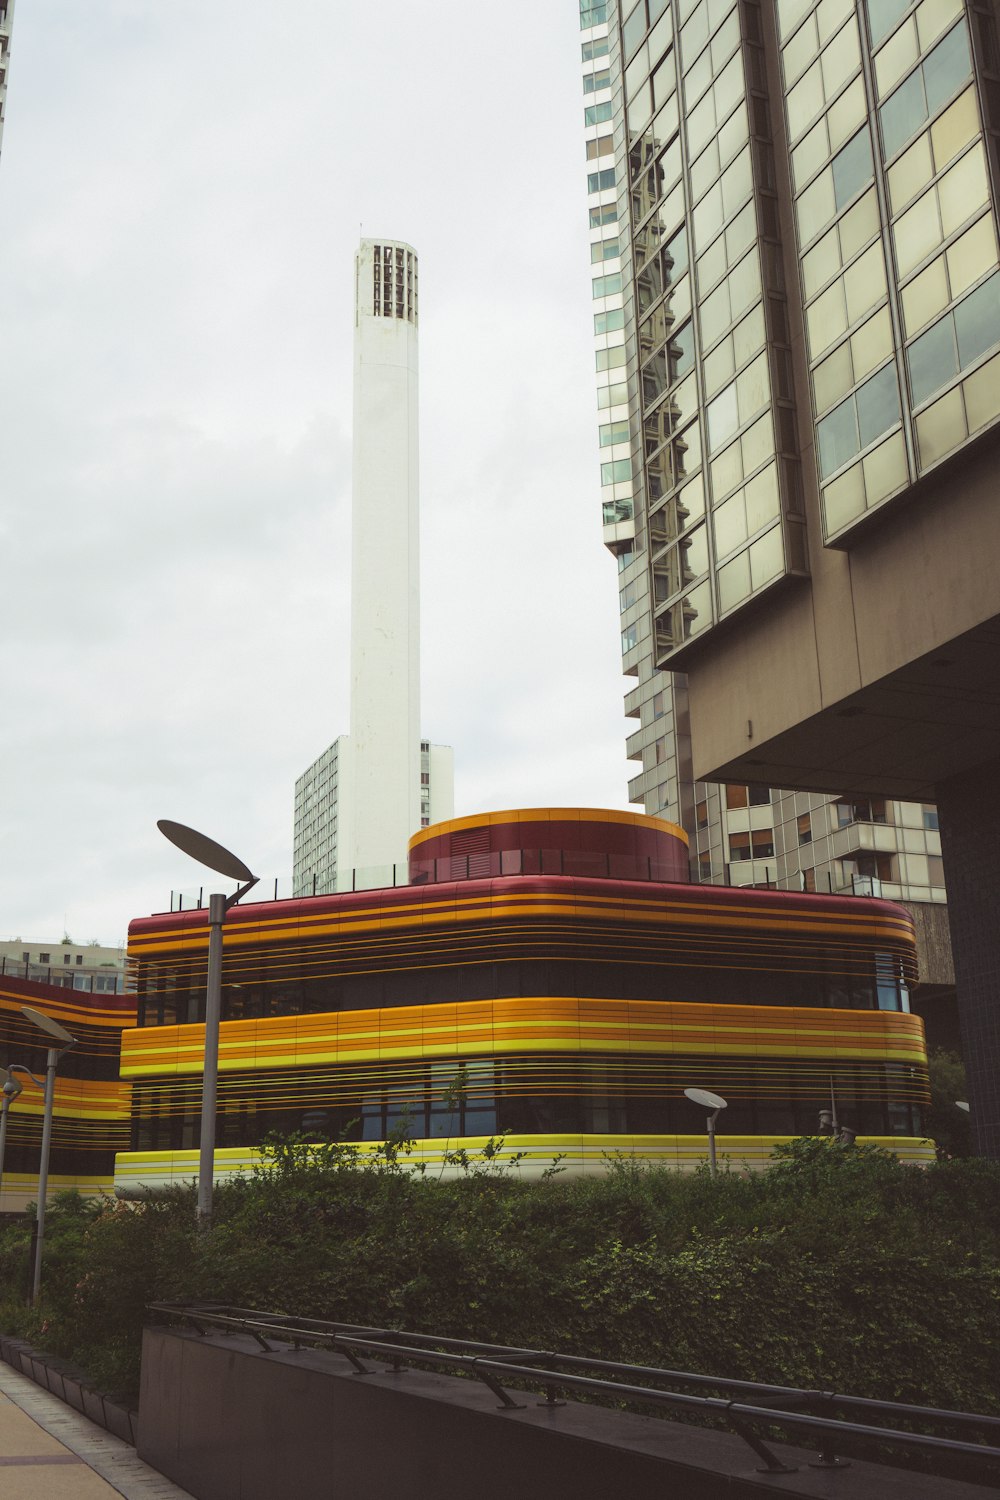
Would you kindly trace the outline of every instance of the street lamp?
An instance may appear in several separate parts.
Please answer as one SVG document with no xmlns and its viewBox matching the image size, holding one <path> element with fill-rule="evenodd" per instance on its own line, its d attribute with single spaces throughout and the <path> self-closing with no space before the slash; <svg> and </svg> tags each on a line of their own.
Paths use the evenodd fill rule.
<svg viewBox="0 0 1000 1500">
<path fill-rule="evenodd" d="M 0 1198 L 2 1198 L 2 1184 L 9 1108 L 13 1100 L 22 1091 L 22 1086 L 13 1078 L 8 1070 L 0 1068 L 0 1076 L 3 1080 L 2 1085 L 2 1101 L 0 1101 Z"/>
<path fill-rule="evenodd" d="M 683 1091 L 685 1097 L 709 1111 L 706 1122 L 709 1150 L 709 1166 L 713 1177 L 717 1172 L 715 1133 L 715 1125 L 719 1112 L 727 1106 L 727 1101 L 716 1094 L 697 1088 L 687 1088 Z"/>
<path fill-rule="evenodd" d="M 258 881 L 245 864 L 224 847 L 188 826 L 161 818 L 156 825 L 166 838 L 188 855 L 215 872 L 242 883 L 234 895 L 211 894 L 209 898 L 209 940 L 206 997 L 204 1058 L 197 1210 L 199 1225 L 208 1228 L 212 1216 L 222 969 L 222 926 L 227 913 Z"/>
<path fill-rule="evenodd" d="M 36 1238 L 32 1290 L 32 1304 L 37 1300 L 40 1287 L 45 1224 L 49 1161 L 53 1123 L 55 1074 L 60 1057 L 76 1044 L 76 1038 L 56 1020 L 31 1006 L 23 1005 L 20 1010 L 27 1020 L 54 1039 L 62 1043 L 61 1047 L 49 1047 L 47 1051 L 45 1080 L 44 1084 L 26 1068 L 18 1067 L 18 1071 L 24 1071 L 36 1085 L 44 1089 L 44 1109 L 36 1218 Z"/>
</svg>

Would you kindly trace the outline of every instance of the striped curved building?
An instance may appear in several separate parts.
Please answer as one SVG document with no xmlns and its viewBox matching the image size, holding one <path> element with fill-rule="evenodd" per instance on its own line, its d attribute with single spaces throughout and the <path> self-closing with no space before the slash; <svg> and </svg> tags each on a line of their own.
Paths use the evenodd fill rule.
<svg viewBox="0 0 1000 1500">
<path fill-rule="evenodd" d="M 30 1005 L 63 1024 L 77 1039 L 77 1045 L 61 1057 L 55 1081 L 53 1125 L 49 1183 L 50 1194 L 74 1188 L 87 1196 L 112 1187 L 115 1152 L 128 1146 L 130 1131 L 130 1086 L 118 1077 L 122 1030 L 136 1026 L 135 998 L 132 994 L 82 991 L 59 984 L 40 983 L 2 975 L 0 979 L 0 1066 L 18 1065 L 44 1080 L 48 1042 L 44 1034 L 21 1014 L 21 1006 Z M 0 1193 L 0 1211 L 19 1211 L 36 1199 L 44 1107 L 43 1091 L 20 1072 L 14 1074 L 24 1087 L 10 1105 Z"/>
<path fill-rule="evenodd" d="M 705 1156 L 704 1113 L 682 1094 L 691 1085 L 722 1093 L 729 1105 L 719 1122 L 719 1154 L 737 1164 L 762 1164 L 778 1141 L 817 1130 L 818 1114 L 834 1097 L 841 1122 L 915 1161 L 933 1156 L 919 1123 L 928 1085 L 922 1023 L 907 1012 L 907 988 L 915 977 L 914 936 L 909 913 L 887 901 L 688 885 L 686 838 L 677 826 L 636 813 L 555 809 L 498 813 L 437 824 L 410 840 L 409 886 L 235 907 L 226 918 L 216 1174 L 221 1178 L 252 1163 L 263 1135 L 273 1130 L 374 1144 L 401 1132 L 416 1141 L 411 1159 L 448 1172 L 444 1154 L 501 1136 L 520 1173 L 539 1174 L 557 1157 L 568 1171 L 601 1171 L 617 1155 L 673 1166 L 698 1164 Z M 191 1179 L 197 1172 L 207 934 L 204 910 L 136 919 L 129 932 L 139 1023 L 122 1035 L 121 1078 L 132 1086 L 132 1149 L 117 1156 L 116 1189 L 127 1194 Z"/>
</svg>

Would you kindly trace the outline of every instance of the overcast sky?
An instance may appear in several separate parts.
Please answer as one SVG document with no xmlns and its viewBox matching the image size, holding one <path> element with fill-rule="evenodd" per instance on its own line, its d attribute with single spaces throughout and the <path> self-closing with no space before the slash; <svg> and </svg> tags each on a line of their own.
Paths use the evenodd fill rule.
<svg viewBox="0 0 1000 1500">
<path fill-rule="evenodd" d="M 360 233 L 407 239 L 420 254 L 423 731 L 456 751 L 456 813 L 534 805 L 627 806 L 616 574 L 601 538 L 577 7 L 572 0 L 515 0 L 499 8 L 456 0 L 409 1 L 249 0 L 21 0 L 15 15 L 0 183 L 0 661 L 0 937 L 121 941 L 131 917 L 167 907 L 171 887 L 198 886 L 199 870 L 156 832 L 158 816 L 201 827 L 270 879 L 290 875 L 294 778 L 348 725 L 352 259 Z"/>
</svg>

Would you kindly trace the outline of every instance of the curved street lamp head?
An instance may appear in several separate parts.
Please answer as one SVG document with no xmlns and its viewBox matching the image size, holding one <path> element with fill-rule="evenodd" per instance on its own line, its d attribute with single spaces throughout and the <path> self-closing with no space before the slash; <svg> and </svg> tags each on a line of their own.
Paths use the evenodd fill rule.
<svg viewBox="0 0 1000 1500">
<path fill-rule="evenodd" d="M 683 1095 L 691 1101 L 707 1109 L 714 1111 L 727 1107 L 727 1101 L 715 1094 L 708 1091 L 696 1088 L 686 1088 Z"/>
<path fill-rule="evenodd" d="M 23 1015 L 33 1024 L 49 1035 L 65 1044 L 75 1044 L 76 1038 L 60 1023 L 44 1013 L 30 1006 L 24 1005 L 20 1007 Z"/>
<path fill-rule="evenodd" d="M 4 1102 L 9 1103 L 21 1093 L 23 1086 L 4 1069 L 0 1069 L 0 1072 L 3 1076 L 2 1086 L 0 1086 L 0 1092 L 4 1097 Z"/>
<path fill-rule="evenodd" d="M 235 855 L 207 836 L 185 825 L 166 819 L 158 819 L 157 826 L 162 834 L 177 847 L 194 859 L 208 868 L 231 879 L 241 882 L 255 882 L 256 878 L 245 864 Z"/>
</svg>

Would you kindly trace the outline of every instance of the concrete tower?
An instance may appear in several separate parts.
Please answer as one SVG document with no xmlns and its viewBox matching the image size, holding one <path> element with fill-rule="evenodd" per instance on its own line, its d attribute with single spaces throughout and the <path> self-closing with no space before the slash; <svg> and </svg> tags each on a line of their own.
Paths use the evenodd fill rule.
<svg viewBox="0 0 1000 1500">
<path fill-rule="evenodd" d="M 406 882 L 408 837 L 431 821 L 453 815 L 451 750 L 420 742 L 419 682 L 418 259 L 412 247 L 397 241 L 363 239 L 356 256 L 355 277 L 350 736 L 341 736 L 296 783 L 294 881 L 296 894 Z"/>
<path fill-rule="evenodd" d="M 408 837 L 420 827 L 418 372 L 418 273 L 416 252 L 401 242 L 365 240 L 357 252 L 355 278 L 350 751 L 342 760 L 338 863 L 357 869 L 406 863 Z"/>
</svg>

